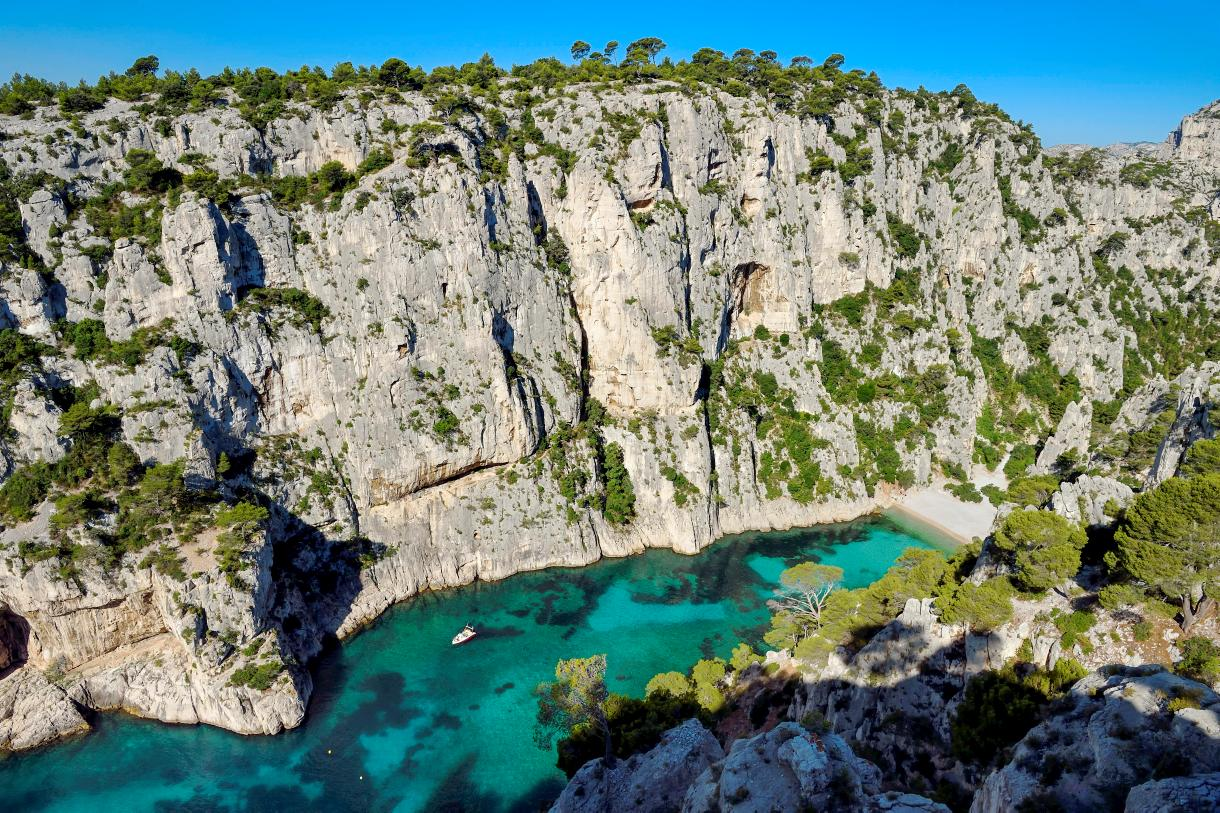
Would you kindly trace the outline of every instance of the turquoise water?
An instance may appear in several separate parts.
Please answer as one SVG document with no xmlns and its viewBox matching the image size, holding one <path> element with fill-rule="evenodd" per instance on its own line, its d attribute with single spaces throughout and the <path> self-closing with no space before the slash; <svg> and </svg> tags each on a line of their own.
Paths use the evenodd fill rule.
<svg viewBox="0 0 1220 813">
<path fill-rule="evenodd" d="M 939 547 L 933 539 L 914 536 L 883 517 L 813 529 L 732 537 L 691 558 L 660 550 L 577 569 L 555 569 L 418 597 L 389 610 L 374 626 L 319 659 L 315 667 L 316 689 L 304 726 L 276 737 L 244 737 L 209 727 L 172 726 L 116 714 L 99 715 L 93 734 L 31 754 L 0 759 L 0 785 L 7 809 L 49 811 L 297 811 L 536 810 L 563 789 L 563 775 L 554 766 L 554 754 L 533 745 L 533 686 L 551 677 L 557 659 L 606 652 L 611 690 L 640 694 L 649 677 L 661 671 L 684 670 L 702 656 L 726 656 L 739 639 L 758 644 L 769 617 L 764 603 L 784 567 L 812 558 L 844 568 L 849 588 L 878 579 L 905 547 Z M 468 621 L 475 621 L 480 633 L 473 642 L 454 649 L 448 641 Z"/>
</svg>

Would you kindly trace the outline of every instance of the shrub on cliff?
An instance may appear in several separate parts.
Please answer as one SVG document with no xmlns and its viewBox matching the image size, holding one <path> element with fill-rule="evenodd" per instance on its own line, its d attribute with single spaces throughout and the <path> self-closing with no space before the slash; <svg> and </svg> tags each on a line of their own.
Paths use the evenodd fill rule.
<svg viewBox="0 0 1220 813">
<path fill-rule="evenodd" d="M 963 698 L 951 721 L 952 745 L 953 753 L 964 761 L 986 765 L 992 763 L 1003 750 L 1015 744 L 1035 725 L 1046 697 L 1035 689 L 1026 685 L 1010 671 L 1001 672 L 987 671 L 976 676 L 967 684 Z"/>
<path fill-rule="evenodd" d="M 7 385 L 13 384 L 25 378 L 30 371 L 41 367 L 42 355 L 51 349 L 36 340 L 11 328 L 0 329 L 0 383 Z M 5 237 L 0 233 L 0 240 Z"/>
<path fill-rule="evenodd" d="M 50 469 L 44 463 L 18 468 L 0 488 L 0 515 L 8 522 L 24 522 L 33 518 L 35 509 L 46 499 L 51 479 Z"/>
<path fill-rule="evenodd" d="M 1213 473 L 1220 473 L 1220 438 L 1211 440 L 1200 440 L 1190 446 L 1181 467 L 1180 475 L 1188 477 Z"/>
<path fill-rule="evenodd" d="M 1137 582 L 1181 606 L 1183 630 L 1188 630 L 1197 615 L 1213 598 L 1207 595 L 1220 580 L 1220 472 L 1183 478 L 1172 478 L 1150 491 L 1139 494 L 1125 513 L 1116 533 L 1117 553 L 1115 564 Z"/>
<path fill-rule="evenodd" d="M 605 703 L 615 757 L 625 759 L 633 754 L 645 752 L 655 746 L 666 731 L 689 719 L 697 719 L 709 726 L 713 718 L 696 700 L 692 693 L 673 694 L 665 690 L 655 690 L 642 699 L 616 694 L 610 694 Z M 557 745 L 557 765 L 569 778 L 588 761 L 603 756 L 604 741 L 599 731 L 591 725 L 583 724 L 573 727 Z"/>
<path fill-rule="evenodd" d="M 1013 615 L 1012 599 L 1017 594 L 1010 581 L 1004 577 L 996 577 L 977 585 L 967 581 L 942 593 L 938 602 L 941 612 L 941 619 L 946 623 L 963 623 L 980 632 L 992 630 L 1008 621 Z"/>
<path fill-rule="evenodd" d="M 601 654 L 583 658 L 561 660 L 556 664 L 554 681 L 539 684 L 534 691 L 537 702 L 537 715 L 533 738 L 540 749 L 548 749 L 556 733 L 571 734 L 588 730 L 592 732 L 601 746 L 601 755 L 611 767 L 614 761 L 614 742 L 611 718 L 610 694 L 605 683 L 606 655 Z"/>
<path fill-rule="evenodd" d="M 1020 741 L 1031 728 L 1038 723 L 1049 702 L 1060 697 L 1077 681 L 1088 673 L 1079 662 L 1071 658 L 1060 658 L 1052 670 L 1032 668 L 1027 664 L 1009 666 L 997 671 L 985 671 L 972 678 L 966 687 L 962 701 L 950 721 L 952 750 L 954 754 L 964 761 L 985 766 L 1002 759 L 1008 748 Z"/>
<path fill-rule="evenodd" d="M 946 581 L 952 582 L 956 570 L 939 551 L 912 548 L 905 551 L 883 577 L 867 587 L 850 590 L 833 590 L 823 600 L 816 625 L 788 610 L 775 613 L 764 640 L 775 648 L 792 648 L 796 658 L 813 661 L 823 658 L 836 647 L 844 644 L 854 647 L 862 646 L 872 634 L 897 616 L 909 598 L 924 598 L 936 595 L 946 589 Z"/>
<path fill-rule="evenodd" d="M 635 496 L 630 475 L 625 465 L 623 450 L 619 444 L 611 442 L 604 445 L 605 500 L 603 513 L 607 520 L 613 524 L 625 524 L 634 518 Z"/>
<path fill-rule="evenodd" d="M 645 688 L 645 697 L 649 696 L 657 692 L 667 692 L 674 696 L 682 696 L 688 694 L 692 689 L 691 683 L 685 675 L 679 672 L 664 672 L 656 675 L 650 679 Z"/>
<path fill-rule="evenodd" d="M 90 112 L 101 108 L 105 102 L 105 98 L 103 94 L 82 84 L 82 86 L 64 89 L 59 94 L 59 101 L 62 112 L 70 114 Z"/>
<path fill-rule="evenodd" d="M 1081 564 L 1080 553 L 1087 541 L 1087 536 L 1082 528 L 1069 522 L 1061 516 L 1052 512 L 1030 509 L 1009 514 L 995 534 L 995 545 L 1016 569 L 1016 582 L 1021 588 L 1031 591 L 1049 590 L 1075 575 Z"/>
<path fill-rule="evenodd" d="M 230 675 L 228 685 L 236 687 L 246 687 L 261 691 L 269 690 L 284 668 L 283 663 L 276 661 L 271 661 L 257 664 L 251 663 L 241 666 Z"/>
<path fill-rule="evenodd" d="M 221 572 L 225 573 L 230 584 L 236 584 L 239 572 L 248 566 L 242 555 L 246 546 L 260 526 L 269 516 L 267 509 L 248 502 L 242 501 L 231 507 L 220 511 L 215 518 L 216 527 L 225 529 L 218 537 L 215 555 Z"/>
<path fill-rule="evenodd" d="M 1039 507 L 1045 505 L 1059 488 L 1060 481 L 1056 476 L 1048 474 L 1025 477 L 1018 477 L 1010 482 L 1007 492 L 1007 499 L 1021 506 L 1030 507 Z"/>
<path fill-rule="evenodd" d="M 112 243 L 124 237 L 140 238 L 147 246 L 154 247 L 161 242 L 161 220 L 164 206 L 159 198 L 129 204 L 123 200 L 124 184 L 112 183 L 102 188 L 98 195 L 89 199 L 85 206 L 86 219 L 97 236 L 105 238 Z"/>
<path fill-rule="evenodd" d="M 300 289 L 291 287 L 265 287 L 251 290 L 241 302 L 239 308 L 265 314 L 280 310 L 287 313 L 287 321 L 294 326 L 303 329 L 307 328 L 321 337 L 323 324 L 331 315 L 330 309 L 320 300 L 309 293 Z"/>
<path fill-rule="evenodd" d="M 1181 641 L 1180 648 L 1183 658 L 1174 664 L 1174 671 L 1185 677 L 1213 686 L 1220 678 L 1220 645 L 1206 637 L 1196 636 Z"/>
<path fill-rule="evenodd" d="M 125 156 L 129 166 L 124 173 L 124 179 L 128 189 L 133 192 L 159 194 L 181 185 L 183 178 L 178 170 L 165 166 L 152 150 L 140 149 L 131 149 Z"/>
<path fill-rule="evenodd" d="M 727 674 L 727 665 L 725 661 L 719 658 L 699 660 L 692 668 L 691 678 L 694 688 L 695 698 L 700 707 L 711 713 L 719 712 L 724 704 L 725 698 L 720 686 Z"/>
<path fill-rule="evenodd" d="M 740 642 L 732 651 L 730 659 L 730 666 L 734 672 L 738 672 L 742 671 L 754 663 L 762 663 L 763 657 L 755 652 L 748 643 Z"/>
<path fill-rule="evenodd" d="M 899 257 L 912 258 L 918 254 L 921 240 L 920 234 L 914 227 L 895 216 L 887 213 L 887 227 L 891 238 L 894 242 L 896 252 Z"/>
</svg>

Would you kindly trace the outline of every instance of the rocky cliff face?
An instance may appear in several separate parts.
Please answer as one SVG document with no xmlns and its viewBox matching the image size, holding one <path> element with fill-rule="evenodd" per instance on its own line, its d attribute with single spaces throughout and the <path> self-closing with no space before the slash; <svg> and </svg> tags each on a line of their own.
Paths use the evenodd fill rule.
<svg viewBox="0 0 1220 813">
<path fill-rule="evenodd" d="M 1220 764 L 1220 699 L 1208 687 L 1173 675 L 1156 666 L 1137 669 L 1108 669 L 1079 680 L 1059 712 L 1032 730 L 1017 747 L 1011 763 L 987 777 L 974 799 L 970 813 L 989 813 L 1031 807 L 1082 811 L 1104 809 L 1143 811 L 1162 809 L 1208 809 L 1217 802 L 1215 773 Z"/>
<path fill-rule="evenodd" d="M 1207 687 L 1154 667 L 1108 667 L 1085 676 L 1015 748 L 1010 762 L 984 777 L 969 806 L 970 813 L 1001 813 L 1014 810 L 1125 811 L 1210 810 L 1216 804 L 1220 732 L 1217 696 Z M 896 768 L 881 768 L 857 756 L 842 735 L 785 722 L 768 731 L 733 741 L 728 751 L 694 719 L 667 733 L 655 748 L 609 768 L 596 759 L 576 773 L 552 809 L 558 813 L 624 810 L 743 811 L 797 810 L 902 811 L 949 811 L 948 807 L 916 794 L 878 789 L 911 782 L 901 760 Z M 925 724 L 918 708 L 902 718 L 910 762 L 928 760 L 927 753 L 910 752 L 910 744 L 928 736 L 915 729 Z M 894 758 L 884 741 L 860 727 L 843 733 L 888 762 Z M 870 716 L 886 713 L 886 707 L 862 696 L 857 703 Z"/>
<path fill-rule="evenodd" d="M 596 759 L 578 771 L 552 809 L 553 813 L 607 812 L 620 810 L 704 812 L 806 810 L 893 811 L 897 813 L 948 813 L 948 808 L 916 794 L 879 793 L 880 773 L 876 766 L 856 756 L 842 738 L 832 733 L 815 733 L 788 721 L 766 732 L 733 741 L 727 756 L 715 738 L 694 719 L 666 733 L 656 747 L 611 768 Z"/>
<path fill-rule="evenodd" d="M 1217 298 L 1215 117 L 1202 110 L 1153 154 L 1045 155 L 1029 132 L 971 97 L 880 91 L 839 101 L 831 114 L 802 117 L 754 97 L 660 82 L 629 89 L 579 85 L 526 100 L 503 90 L 450 110 L 421 93 L 351 94 L 326 110 L 299 105 L 257 130 L 230 103 L 167 118 L 117 99 L 69 122 L 51 107 L 0 120 L 0 155 L 15 178 L 23 238 L 35 261 L 0 259 L 0 325 L 49 348 L 5 385 L 11 407 L 0 451 L 5 476 L 63 458 L 75 441 L 64 430 L 65 392 L 94 385 L 91 402 L 119 407 L 118 436 L 145 465 L 181 461 L 187 486 L 270 507 L 235 582 L 218 570 L 219 532 L 197 528 L 167 542 L 180 566 L 155 568 L 141 552 L 90 558 L 114 520 L 101 515 L 72 531 L 76 554 L 56 540 L 50 503 L 5 529 L 0 545 L 0 599 L 30 667 L 58 670 L 77 703 L 267 733 L 299 723 L 311 685 L 302 665 L 329 634 L 348 635 L 393 603 L 416 593 L 553 565 L 578 565 L 659 545 L 693 553 L 724 533 L 808 524 L 856 516 L 1004 444 L 978 435 L 991 412 L 1011 412 L 1029 443 L 1050 439 L 1036 465 L 1151 433 L 1152 454 L 1123 451 L 1096 461 L 1112 475 L 1152 481 L 1173 471 L 1185 438 L 1213 432 L 1218 379 L 1198 328 Z M 158 194 L 131 179 L 136 162 L 196 180 Z M 64 326 L 99 325 L 105 341 L 131 351 L 94 354 Z M 1001 381 L 1026 374 L 1050 384 L 1009 397 Z M 270 687 L 237 670 L 263 663 L 283 666 Z M 1092 403 L 1125 405 L 1112 424 L 1098 422 Z M 1156 165 L 1150 181 L 1129 167 Z M 1144 327 L 1177 312 L 1162 331 Z"/>
</svg>

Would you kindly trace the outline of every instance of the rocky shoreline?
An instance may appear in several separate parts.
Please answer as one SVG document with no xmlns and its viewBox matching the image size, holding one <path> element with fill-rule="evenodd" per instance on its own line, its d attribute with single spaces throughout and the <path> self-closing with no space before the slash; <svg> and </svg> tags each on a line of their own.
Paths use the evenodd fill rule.
<svg viewBox="0 0 1220 813">
<path fill-rule="evenodd" d="M 968 93 L 904 92 L 828 63 L 801 80 L 819 112 L 774 104 L 765 94 L 671 81 L 519 88 L 507 73 L 457 91 L 351 86 L 325 104 L 294 97 L 263 121 L 237 87 L 218 86 L 195 108 L 105 96 L 77 111 L 48 100 L 0 119 L 0 202 L 17 228 L 0 263 L 6 429 L 0 436 L 0 641 L 25 664 L 0 680 L 2 747 L 21 747 L 80 727 L 57 693 L 82 706 L 267 735 L 301 723 L 312 687 L 307 665 L 326 640 L 352 635 L 394 603 L 422 592 L 662 547 L 693 554 L 727 534 L 842 521 L 902 502 L 901 495 L 943 481 L 966 487 L 977 459 L 1033 476 L 1079 460 L 1104 443 L 1121 446 L 1098 470 L 1047 491 L 1081 522 L 1172 475 L 1189 443 L 1209 435 L 1220 379 L 1195 322 L 1217 298 L 1214 174 L 1220 162 L 1216 106 L 1187 117 L 1164 144 L 1084 154 L 1043 151 L 1033 132 Z M 1183 332 L 1169 339 L 1144 328 L 1157 315 Z M 960 537 L 982 526 L 930 516 Z M 48 715 L 29 714 L 31 697 L 53 697 Z"/>
<path fill-rule="evenodd" d="M 147 615 L 152 606 L 163 607 L 164 598 L 156 598 L 164 584 L 153 575 L 149 593 L 139 589 L 116 605 L 101 587 L 83 590 L 81 598 L 92 593 L 117 613 L 104 624 L 131 637 L 126 642 L 66 670 L 51 683 L 33 663 L 26 663 L 0 684 L 7 692 L 0 696 L 0 720 L 7 720 L 8 729 L 0 729 L 0 748 L 17 751 L 37 748 L 90 730 L 76 707 L 106 712 L 116 710 L 172 724 L 210 724 L 244 735 L 274 735 L 303 723 L 313 683 L 306 667 L 294 670 L 291 683 L 266 693 L 225 687 L 207 667 L 183 652 L 180 638 L 167 631 L 182 620 L 163 615 Z M 387 584 L 398 584 L 375 566 L 361 575 L 362 589 L 352 604 L 353 615 L 346 616 L 334 635 L 341 640 L 357 634 L 390 607 L 423 591 L 459 589 L 482 577 L 465 572 L 455 582 L 435 584 L 404 594 L 389 593 Z M 72 634 L 71 613 L 89 613 L 88 606 L 69 609 L 70 601 L 36 610 L 16 597 L 10 605 L 33 623 L 34 641 L 52 634 Z M 806 521 L 739 532 L 768 532 L 849 521 L 893 508 L 881 500 L 835 508 L 820 506 Z M 602 558 L 548 563 L 537 568 L 586 566 Z M 93 642 L 75 658 L 83 658 L 99 650 Z M 614 557 L 642 554 L 643 549 L 615 552 Z M 23 583 L 39 578 L 39 568 L 33 569 Z M 702 550 L 684 550 L 674 546 L 676 552 L 695 556 Z M 525 571 L 521 569 L 495 577 L 500 580 Z M 54 651 L 70 651 L 65 640 Z M 143 615 L 138 623 L 129 612 Z M 41 579 L 51 578 L 43 567 Z M 320 650 L 321 640 L 311 646 Z M 207 593 L 201 585 L 197 594 Z"/>
</svg>

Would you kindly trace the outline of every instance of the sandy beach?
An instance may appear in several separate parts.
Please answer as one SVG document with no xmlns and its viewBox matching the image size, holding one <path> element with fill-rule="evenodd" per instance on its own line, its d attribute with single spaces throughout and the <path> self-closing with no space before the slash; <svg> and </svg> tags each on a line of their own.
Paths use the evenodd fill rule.
<svg viewBox="0 0 1220 813">
<path fill-rule="evenodd" d="M 986 537 L 991 529 L 997 510 L 988 500 L 977 503 L 966 502 L 943 490 L 937 484 L 927 488 L 911 491 L 895 498 L 887 510 L 927 526 L 961 544 L 966 544 L 977 538 Z"/>
</svg>

